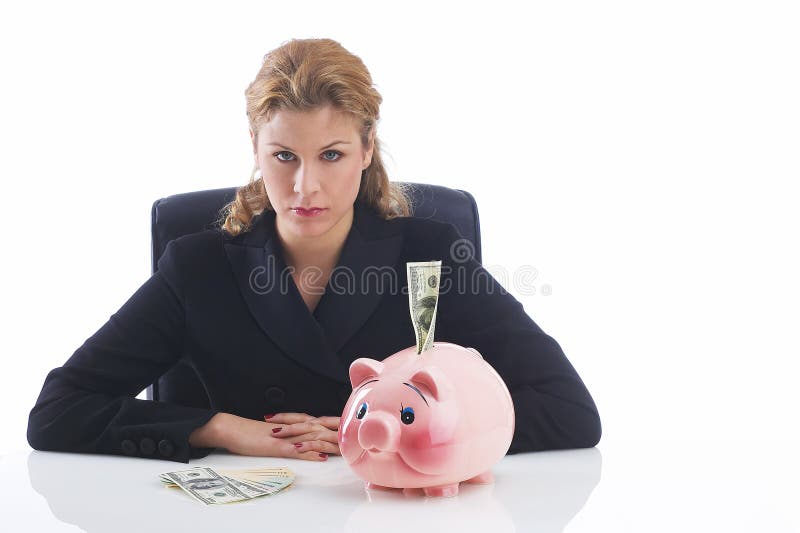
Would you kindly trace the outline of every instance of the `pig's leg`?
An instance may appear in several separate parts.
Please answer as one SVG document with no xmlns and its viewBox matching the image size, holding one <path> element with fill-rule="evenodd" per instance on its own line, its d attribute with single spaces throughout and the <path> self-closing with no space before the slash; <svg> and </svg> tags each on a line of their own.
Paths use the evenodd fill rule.
<svg viewBox="0 0 800 533">
<path fill-rule="evenodd" d="M 493 474 L 491 470 L 489 470 L 472 478 L 465 480 L 466 483 L 481 484 L 489 484 L 494 482 L 494 478 Z"/>
<path fill-rule="evenodd" d="M 433 487 L 424 487 L 424 491 L 426 496 L 435 497 L 450 497 L 458 495 L 459 483 L 454 483 L 450 484 Z"/>
<path fill-rule="evenodd" d="M 387 487 L 378 485 L 371 482 L 366 482 L 364 486 L 368 489 L 385 490 L 390 491 L 395 489 L 391 487 Z"/>
</svg>

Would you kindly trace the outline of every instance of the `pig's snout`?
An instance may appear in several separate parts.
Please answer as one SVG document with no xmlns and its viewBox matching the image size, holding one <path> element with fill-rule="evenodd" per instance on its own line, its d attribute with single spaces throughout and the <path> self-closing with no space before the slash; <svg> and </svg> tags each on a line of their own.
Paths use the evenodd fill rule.
<svg viewBox="0 0 800 533">
<path fill-rule="evenodd" d="M 389 414 L 385 412 L 378 411 L 366 414 L 366 419 L 362 422 L 358 432 L 358 440 L 361 447 L 366 450 L 393 452 L 397 451 L 400 438 L 400 433 L 401 429 L 397 420 Z"/>
</svg>

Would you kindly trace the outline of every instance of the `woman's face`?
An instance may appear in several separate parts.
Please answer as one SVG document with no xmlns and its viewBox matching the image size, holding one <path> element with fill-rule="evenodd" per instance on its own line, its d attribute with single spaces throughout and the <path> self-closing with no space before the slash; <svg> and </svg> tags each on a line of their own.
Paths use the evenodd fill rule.
<svg viewBox="0 0 800 533">
<path fill-rule="evenodd" d="M 276 223 L 284 238 L 322 237 L 339 224 L 348 224 L 352 219 L 353 204 L 358 194 L 362 171 L 370 164 L 374 145 L 372 140 L 367 150 L 362 146 L 356 120 L 329 105 L 308 112 L 278 111 L 269 122 L 263 124 L 253 138 L 256 163 L 260 169 L 269 200 L 276 213 Z M 320 211 L 302 211 L 315 208 Z"/>
</svg>

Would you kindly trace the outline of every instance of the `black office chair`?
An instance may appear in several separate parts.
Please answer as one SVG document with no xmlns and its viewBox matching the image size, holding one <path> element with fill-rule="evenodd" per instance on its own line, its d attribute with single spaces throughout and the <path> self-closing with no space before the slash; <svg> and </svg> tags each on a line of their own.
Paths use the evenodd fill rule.
<svg viewBox="0 0 800 533">
<path fill-rule="evenodd" d="M 156 200 L 152 205 L 151 216 L 151 262 L 153 274 L 157 269 L 157 263 L 169 241 L 184 235 L 214 228 L 214 222 L 219 217 L 221 209 L 235 197 L 237 187 L 215 189 L 177 194 Z M 415 183 L 402 183 L 411 200 L 413 216 L 452 223 L 463 237 L 472 243 L 473 254 L 477 261 L 481 262 L 481 248 L 479 218 L 476 202 L 470 192 L 435 185 Z M 194 370 L 185 361 L 180 361 L 147 388 L 147 399 L 209 409 L 210 403 L 204 388 Z"/>
</svg>

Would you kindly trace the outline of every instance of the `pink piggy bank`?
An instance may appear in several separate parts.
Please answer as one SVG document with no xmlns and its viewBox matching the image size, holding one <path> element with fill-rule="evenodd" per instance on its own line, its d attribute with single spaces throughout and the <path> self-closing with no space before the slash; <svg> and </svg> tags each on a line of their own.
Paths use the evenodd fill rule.
<svg viewBox="0 0 800 533">
<path fill-rule="evenodd" d="M 426 496 L 456 496 L 460 482 L 490 483 L 494 480 L 491 468 L 508 452 L 514 431 L 514 409 L 510 394 L 502 378 L 474 349 L 443 342 L 437 342 L 419 356 L 414 345 L 380 361 L 368 358 L 358 358 L 349 366 L 349 375 L 353 390 L 344 408 L 338 431 L 340 452 L 356 475 L 366 481 L 366 487 L 381 489 L 402 488 L 405 493 L 422 488 Z"/>
</svg>

